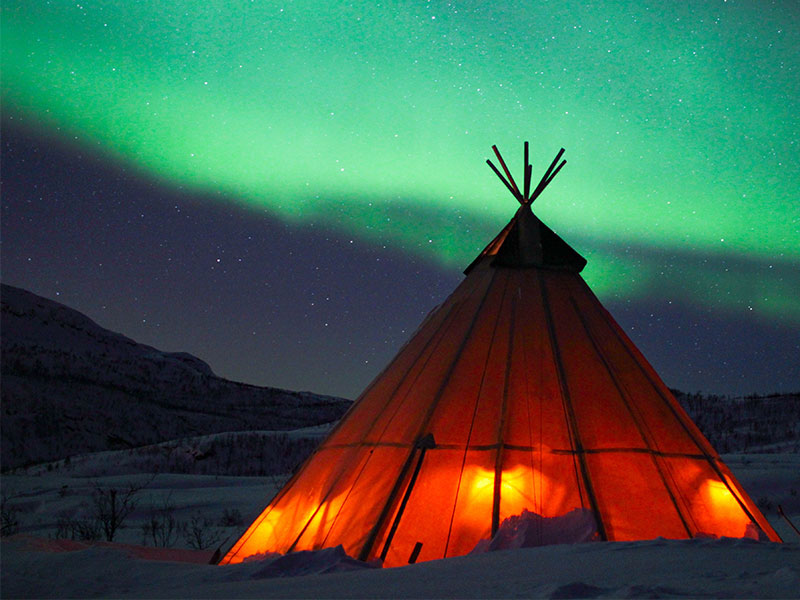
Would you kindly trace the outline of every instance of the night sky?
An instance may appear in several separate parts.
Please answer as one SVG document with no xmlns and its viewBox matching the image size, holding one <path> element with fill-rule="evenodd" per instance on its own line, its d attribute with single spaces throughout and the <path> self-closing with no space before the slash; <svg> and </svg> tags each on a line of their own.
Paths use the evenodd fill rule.
<svg viewBox="0 0 800 600">
<path fill-rule="evenodd" d="M 795 2 L 393 2 L 259 1 L 79 2 L 5 0 L 2 9 L 2 280 L 74 307 L 108 328 L 164 350 L 192 352 L 225 377 L 252 383 L 355 397 L 389 360 L 422 320 L 462 279 L 461 271 L 514 213 L 517 203 L 484 163 L 497 143 L 514 173 L 520 174 L 523 140 L 530 140 L 535 182 L 562 146 L 568 163 L 533 207 L 539 216 L 589 261 L 583 276 L 670 386 L 689 391 L 740 393 L 800 390 L 800 13 Z"/>
</svg>

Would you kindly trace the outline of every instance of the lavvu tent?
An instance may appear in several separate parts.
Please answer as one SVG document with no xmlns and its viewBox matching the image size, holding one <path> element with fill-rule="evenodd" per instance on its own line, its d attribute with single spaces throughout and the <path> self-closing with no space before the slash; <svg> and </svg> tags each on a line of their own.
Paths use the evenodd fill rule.
<svg viewBox="0 0 800 600">
<path fill-rule="evenodd" d="M 646 360 L 578 274 L 587 262 L 531 212 L 531 205 L 564 165 L 561 151 L 533 191 L 526 142 L 524 182 L 521 191 L 495 147 L 504 175 L 487 161 L 521 205 L 513 218 L 465 271 L 466 278 L 443 304 L 433 311 L 383 372 L 368 386 L 333 431 L 220 561 L 232 564 L 264 552 L 288 552 L 342 545 L 349 555 L 365 560 L 380 558 L 386 566 L 467 554 L 481 541 L 494 536 L 504 519 L 527 512 L 547 520 L 578 511 L 593 520 L 595 539 L 612 541 L 707 536 L 755 537 L 780 541 L 776 533 Z"/>
</svg>

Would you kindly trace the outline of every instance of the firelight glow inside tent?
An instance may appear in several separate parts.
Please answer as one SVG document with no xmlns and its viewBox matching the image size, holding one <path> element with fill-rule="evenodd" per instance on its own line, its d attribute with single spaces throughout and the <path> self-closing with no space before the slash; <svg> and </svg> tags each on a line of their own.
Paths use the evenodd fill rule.
<svg viewBox="0 0 800 600">
<path fill-rule="evenodd" d="M 333 431 L 220 561 L 231 564 L 264 552 L 290 552 L 342 545 L 349 555 L 365 560 L 380 558 L 387 567 L 465 554 L 495 533 L 505 518 L 527 511 L 544 518 L 559 517 L 578 509 L 593 516 L 597 539 L 613 541 L 706 536 L 757 537 L 781 541 L 771 526 L 652 368 L 578 274 L 587 262 L 533 214 L 530 206 L 564 164 L 561 151 L 533 191 L 526 142 L 524 184 L 521 191 L 495 148 L 504 176 L 487 160 L 521 205 L 510 222 L 466 269 L 466 278 L 440 307 L 432 312 L 384 371 L 370 384 Z"/>
</svg>

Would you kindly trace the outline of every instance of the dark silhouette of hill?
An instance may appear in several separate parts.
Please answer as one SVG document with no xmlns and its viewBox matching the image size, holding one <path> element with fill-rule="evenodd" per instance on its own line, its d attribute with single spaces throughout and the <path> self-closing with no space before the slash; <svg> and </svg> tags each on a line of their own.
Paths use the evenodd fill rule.
<svg viewBox="0 0 800 600">
<path fill-rule="evenodd" d="M 261 430 L 289 430 L 337 420 L 352 403 L 346 399 L 237 383 L 216 376 L 205 362 L 189 354 L 163 352 L 105 329 L 77 311 L 19 288 L 3 285 L 0 290 L 2 338 L 0 364 L 2 368 L 2 470 L 88 452 L 135 447 L 179 438 L 228 431 Z"/>
</svg>

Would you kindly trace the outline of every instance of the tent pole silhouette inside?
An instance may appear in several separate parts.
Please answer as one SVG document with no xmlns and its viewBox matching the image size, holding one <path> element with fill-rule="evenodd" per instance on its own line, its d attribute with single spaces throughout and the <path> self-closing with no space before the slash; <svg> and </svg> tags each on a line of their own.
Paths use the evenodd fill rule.
<svg viewBox="0 0 800 600">
<path fill-rule="evenodd" d="M 564 165 L 561 150 L 533 191 L 526 141 L 523 185 L 521 191 L 495 146 L 502 172 L 487 161 L 520 204 L 515 216 L 466 269 L 464 280 L 444 303 L 431 312 L 399 353 L 366 389 L 336 427 L 220 561 L 227 565 L 265 552 L 288 552 L 342 545 L 349 555 L 365 560 L 380 558 L 387 567 L 465 554 L 496 533 L 504 519 L 529 511 L 542 523 L 571 514 L 586 517 L 592 523 L 593 539 L 613 541 L 707 536 L 754 537 L 776 541 L 781 539 L 642 355 L 578 274 L 587 262 L 531 212 L 531 205 Z M 548 542 L 543 526 L 540 542 Z"/>
</svg>

